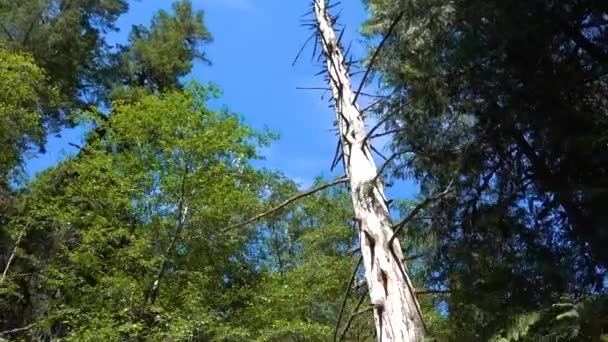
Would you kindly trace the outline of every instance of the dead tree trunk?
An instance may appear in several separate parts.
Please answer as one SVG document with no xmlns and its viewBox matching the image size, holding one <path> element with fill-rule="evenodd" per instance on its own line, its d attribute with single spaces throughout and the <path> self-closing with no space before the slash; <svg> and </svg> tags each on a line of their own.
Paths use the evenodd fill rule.
<svg viewBox="0 0 608 342">
<path fill-rule="evenodd" d="M 327 74 L 334 97 L 338 128 L 340 132 L 344 164 L 350 185 L 354 210 L 359 226 L 361 248 L 365 269 L 365 275 L 374 311 L 375 324 L 379 341 L 400 341 L 417 342 L 422 340 L 425 331 L 420 309 L 412 284 L 407 274 L 399 241 L 394 236 L 389 212 L 382 183 L 377 175 L 378 170 L 373 159 L 362 114 L 356 103 L 356 98 L 342 51 L 333 27 L 333 20 L 329 13 L 326 0 L 313 0 L 314 10 L 319 38 L 326 58 Z"/>
</svg>

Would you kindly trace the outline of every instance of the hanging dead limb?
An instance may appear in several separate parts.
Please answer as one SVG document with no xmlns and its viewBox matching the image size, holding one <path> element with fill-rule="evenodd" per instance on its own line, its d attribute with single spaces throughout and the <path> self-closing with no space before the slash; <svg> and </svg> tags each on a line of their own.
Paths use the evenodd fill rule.
<svg viewBox="0 0 608 342">
<path fill-rule="evenodd" d="M 5 279 L 11 265 L 16 255 L 18 249 L 20 245 L 22 238 L 24 235 L 30 224 L 29 225 L 29 221 L 22 229 L 19 234 L 12 252 L 6 265 L 2 275 L 0 279 L 0 286 L 2 285 Z"/>
<path fill-rule="evenodd" d="M 349 282 L 345 290 L 345 291 L 341 307 L 338 316 L 334 333 L 334 342 L 336 342 L 339 328 L 341 321 L 342 316 L 350 293 L 350 291 L 353 286 L 354 281 L 355 281 L 358 270 L 361 265 L 362 261 L 362 257 L 359 257 L 355 267 L 354 268 Z"/>
<path fill-rule="evenodd" d="M 391 35 L 394 29 L 404 16 L 406 11 L 402 11 L 393 21 L 387 32 L 379 44 L 371 58 L 370 62 L 362 79 L 359 86 L 352 103 L 356 104 L 359 96 L 366 82 L 369 75 L 382 48 L 388 39 Z"/>
<path fill-rule="evenodd" d="M 263 218 L 273 214 L 282 209 L 288 205 L 300 199 L 316 193 L 336 185 L 348 182 L 348 177 L 342 177 L 330 182 L 322 185 L 304 192 L 298 194 L 286 200 L 279 205 L 265 212 L 259 214 L 245 221 L 228 227 L 223 229 L 222 232 L 227 232 L 233 229 L 248 225 Z"/>
</svg>

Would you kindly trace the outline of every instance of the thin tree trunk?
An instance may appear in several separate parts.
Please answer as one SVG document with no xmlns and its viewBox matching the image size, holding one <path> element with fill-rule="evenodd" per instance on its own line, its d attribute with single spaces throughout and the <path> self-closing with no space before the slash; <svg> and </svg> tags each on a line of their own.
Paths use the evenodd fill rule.
<svg viewBox="0 0 608 342">
<path fill-rule="evenodd" d="M 373 308 L 378 341 L 400 341 L 417 342 L 423 339 L 425 329 L 419 305 L 411 282 L 407 274 L 399 241 L 393 237 L 392 225 L 382 183 L 377 176 L 378 171 L 372 156 L 371 149 L 367 142 L 367 133 L 362 114 L 355 101 L 356 96 L 353 90 L 350 78 L 341 48 L 332 25 L 332 18 L 328 12 L 326 0 L 313 0 L 319 39 L 324 51 L 328 76 L 334 99 L 346 173 L 349 179 L 354 210 L 359 226 L 361 248 L 365 269 L 365 275 Z"/>
<path fill-rule="evenodd" d="M 186 181 L 188 173 L 188 167 L 185 167 L 184 174 L 182 178 L 180 193 L 180 201 L 178 205 L 178 215 L 175 229 L 168 246 L 163 256 L 163 258 L 155 276 L 152 284 L 146 295 L 146 305 L 153 305 L 156 301 L 159 291 L 161 281 L 166 271 L 167 264 L 174 250 L 176 242 L 180 239 L 181 234 L 185 227 L 189 208 L 186 202 Z"/>
<path fill-rule="evenodd" d="M 15 243 L 15 245 L 3 272 L 1 277 L 0 278 L 0 285 L 2 285 L 7 275 L 11 265 L 15 257 L 20 244 L 22 238 L 29 225 L 29 224 L 22 228 L 22 229 Z"/>
</svg>

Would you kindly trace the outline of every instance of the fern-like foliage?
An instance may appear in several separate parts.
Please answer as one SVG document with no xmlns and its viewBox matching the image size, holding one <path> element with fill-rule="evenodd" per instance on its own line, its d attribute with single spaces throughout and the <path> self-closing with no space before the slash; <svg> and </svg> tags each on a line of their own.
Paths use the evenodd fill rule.
<svg viewBox="0 0 608 342">
<path fill-rule="evenodd" d="M 490 342 L 537 341 L 547 342 L 558 341 L 587 341 L 608 342 L 608 297 L 604 295 L 575 299 L 565 297 L 547 309 L 523 314 L 514 319 L 509 326 L 501 330 L 488 341 Z"/>
</svg>

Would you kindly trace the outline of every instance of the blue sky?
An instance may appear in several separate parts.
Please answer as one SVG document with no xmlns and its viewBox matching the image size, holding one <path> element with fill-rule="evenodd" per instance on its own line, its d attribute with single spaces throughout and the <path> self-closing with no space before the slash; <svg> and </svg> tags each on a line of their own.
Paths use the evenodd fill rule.
<svg viewBox="0 0 608 342">
<path fill-rule="evenodd" d="M 327 96 L 322 100 L 322 92 L 295 89 L 301 87 L 325 86 L 322 77 L 313 76 L 322 69 L 319 63 L 310 59 L 313 50 L 309 47 L 296 65 L 292 66 L 293 59 L 310 34 L 308 29 L 300 26 L 302 17 L 310 8 L 310 0 L 192 0 L 195 7 L 205 11 L 206 24 L 214 37 L 214 42 L 205 48 L 212 65 L 196 64 L 190 77 L 203 82 L 214 82 L 222 89 L 223 95 L 216 105 L 225 105 L 245 118 L 246 123 L 258 129 L 268 128 L 280 134 L 280 139 L 264 152 L 266 159 L 258 165 L 282 171 L 305 187 L 319 174 L 330 175 L 329 171 L 337 139 L 331 131 L 334 114 L 328 107 Z M 160 9 L 170 9 L 172 0 L 142 0 L 131 2 L 130 12 L 118 20 L 119 32 L 111 34 L 108 39 L 111 44 L 125 43 L 131 26 L 135 24 L 149 24 L 151 17 Z M 62 137 L 49 137 L 48 152 L 33 159 L 27 164 L 28 173 L 32 175 L 58 162 L 68 154 L 76 151 L 68 143 L 81 143 L 83 136 L 83 129 L 62 131 Z M 365 55 L 365 43 L 358 33 L 362 23 L 366 18 L 366 12 L 361 0 L 349 0 L 339 6 L 341 23 L 346 26 L 344 42 L 353 41 L 352 53 L 359 58 Z M 410 183 L 399 184 L 392 192 L 399 197 L 411 197 L 416 188 Z"/>
</svg>

